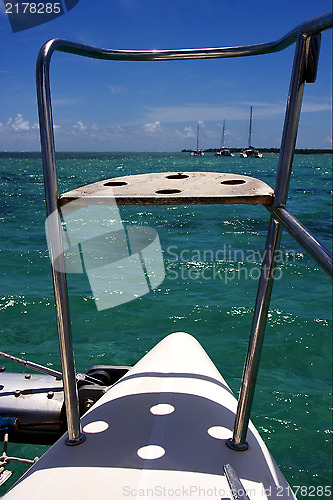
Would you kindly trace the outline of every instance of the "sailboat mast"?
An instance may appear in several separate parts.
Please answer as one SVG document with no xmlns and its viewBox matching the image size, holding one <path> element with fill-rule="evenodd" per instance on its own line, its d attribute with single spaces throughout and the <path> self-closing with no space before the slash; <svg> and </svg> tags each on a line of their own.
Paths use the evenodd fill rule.
<svg viewBox="0 0 333 500">
<path fill-rule="evenodd" d="M 199 149 L 199 122 L 197 125 L 197 146 L 196 148 L 198 152 Z"/>
<path fill-rule="evenodd" d="M 250 108 L 250 117 L 249 132 L 248 141 L 248 145 L 249 149 L 251 147 L 252 139 L 252 105 Z"/>
<path fill-rule="evenodd" d="M 225 148 L 224 147 L 224 143 L 225 131 L 225 119 L 223 122 L 222 136 L 221 141 L 221 149 Z"/>
</svg>

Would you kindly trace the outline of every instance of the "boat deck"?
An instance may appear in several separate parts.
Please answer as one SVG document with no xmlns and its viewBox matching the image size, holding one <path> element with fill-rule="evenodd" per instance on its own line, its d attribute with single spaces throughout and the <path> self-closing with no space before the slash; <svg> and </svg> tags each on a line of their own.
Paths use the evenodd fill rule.
<svg viewBox="0 0 333 500">
<path fill-rule="evenodd" d="M 249 446 L 245 453 L 233 450 L 225 444 L 232 436 L 237 402 L 230 388 L 199 343 L 188 333 L 176 332 L 164 338 L 137 363 L 94 404 L 81 419 L 85 440 L 78 446 L 64 446 L 66 434 L 26 473 L 25 479 L 5 495 L 4 499 L 47 500 L 90 500 L 97 497 L 101 500 L 120 499 L 127 496 L 136 499 L 143 497 L 167 499 L 174 497 L 190 497 L 199 500 L 203 497 L 219 498 L 223 500 L 265 500 L 297 500 L 253 424 L 249 424 L 248 440 Z"/>
</svg>

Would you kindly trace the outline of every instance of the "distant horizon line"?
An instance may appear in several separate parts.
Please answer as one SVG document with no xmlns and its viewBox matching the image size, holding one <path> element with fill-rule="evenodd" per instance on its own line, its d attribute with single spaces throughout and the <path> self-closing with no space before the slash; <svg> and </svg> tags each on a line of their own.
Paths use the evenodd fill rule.
<svg viewBox="0 0 333 500">
<path fill-rule="evenodd" d="M 79 150 L 60 150 L 56 151 L 56 154 L 73 153 L 83 153 L 87 154 L 96 153 L 163 153 L 171 154 L 180 153 L 191 153 L 194 149 L 184 149 L 182 150 L 168 151 L 156 150 L 152 151 L 118 150 L 107 151 Z M 333 154 L 333 148 L 295 148 L 295 154 Z M 41 151 L 35 150 L 4 150 L 0 151 L 0 155 L 19 154 L 28 154 L 41 155 Z M 228 149 L 235 152 L 240 152 L 245 148 L 234 147 L 229 147 L 227 148 L 206 148 L 201 150 L 206 153 L 214 153 L 223 149 Z M 281 148 L 273 147 L 269 148 L 265 147 L 254 148 L 258 149 L 262 152 L 267 153 L 279 153 Z"/>
<path fill-rule="evenodd" d="M 314 153 L 318 152 L 323 154 L 328 153 L 328 154 L 333 153 L 333 148 L 295 148 L 294 152 L 296 153 Z M 246 149 L 250 149 L 247 147 L 243 148 L 237 147 L 226 147 L 222 148 L 211 148 L 201 149 L 203 152 L 212 153 L 223 150 L 224 149 L 236 152 L 240 152 Z M 265 153 L 279 153 L 281 148 L 275 147 L 256 147 L 255 150 L 259 150 Z M 191 152 L 196 150 L 190 149 L 184 149 L 180 152 Z"/>
</svg>

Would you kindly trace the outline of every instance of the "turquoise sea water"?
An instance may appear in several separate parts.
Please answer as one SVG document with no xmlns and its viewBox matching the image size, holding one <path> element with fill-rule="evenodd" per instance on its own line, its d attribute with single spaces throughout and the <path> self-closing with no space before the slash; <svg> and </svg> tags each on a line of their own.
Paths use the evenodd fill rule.
<svg viewBox="0 0 333 500">
<path fill-rule="evenodd" d="M 181 330 L 193 334 L 204 347 L 234 392 L 238 393 L 246 351 L 269 215 L 262 206 L 216 206 L 119 207 L 125 225 L 148 225 L 158 231 L 164 255 L 166 278 L 155 290 L 136 300 L 105 311 L 97 312 L 86 275 L 71 275 L 68 279 L 77 371 L 83 372 L 95 364 L 130 364 L 135 362 L 168 333 Z M 331 282 L 327 275 L 311 260 L 288 234 L 284 232 L 281 247 L 280 277 L 274 286 L 252 415 L 252 419 L 287 479 L 300 498 L 329 497 L 319 488 L 331 485 L 332 450 L 331 446 L 332 306 Z M 60 370 L 51 274 L 44 229 L 45 213 L 41 160 L 37 153 L 2 153 L 0 157 L 0 221 L 1 225 L 0 258 L 1 279 L 0 286 L 0 350 Z M 266 154 L 262 159 L 220 158 L 207 154 L 202 158 L 193 158 L 183 153 L 62 153 L 57 158 L 60 192 L 108 177 L 158 171 L 218 171 L 257 176 L 273 187 L 278 155 Z M 332 160 L 330 155 L 295 155 L 288 208 L 329 247 L 331 247 L 332 217 Z M 42 453 L 47 447 L 11 444 L 7 453 L 31 458 Z M 8 371 L 21 371 L 21 366 L 0 359 Z M 20 473 L 25 468 L 15 465 L 14 469 Z M 20 476 L 17 472 L 7 486 Z"/>
</svg>

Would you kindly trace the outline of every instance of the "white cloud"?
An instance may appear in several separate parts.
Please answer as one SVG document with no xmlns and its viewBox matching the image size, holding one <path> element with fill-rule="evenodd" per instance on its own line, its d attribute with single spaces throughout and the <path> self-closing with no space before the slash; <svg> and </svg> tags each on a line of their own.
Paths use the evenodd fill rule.
<svg viewBox="0 0 333 500">
<path fill-rule="evenodd" d="M 30 121 L 25 119 L 21 113 L 18 113 L 14 118 L 10 117 L 5 123 L 0 124 L 1 142 L 1 148 L 9 150 L 39 150 L 39 143 L 38 124 L 30 125 Z"/>
<path fill-rule="evenodd" d="M 223 106 L 219 105 L 205 104 L 190 104 L 179 106 L 163 106 L 151 107 L 147 109 L 144 119 L 152 123 L 159 121 L 162 123 L 185 123 L 187 122 L 198 123 L 213 121 L 219 121 L 225 118 L 227 121 L 244 120 L 248 120 L 250 105 L 253 105 L 255 117 L 263 119 L 276 117 L 284 115 L 286 108 L 286 102 L 280 102 L 272 103 L 270 102 L 240 102 Z M 314 103 L 308 102 L 304 102 L 301 110 L 306 113 L 331 110 L 332 107 L 330 102 Z"/>
<path fill-rule="evenodd" d="M 329 103 L 318 104 L 314 103 L 304 103 L 304 105 L 302 107 L 302 111 L 305 112 L 310 112 L 327 111 L 331 111 L 332 109 L 332 105 Z"/>
<path fill-rule="evenodd" d="M 131 122 L 105 125 L 106 124 L 91 123 L 84 118 L 70 123 L 66 120 L 62 125 L 54 125 L 57 149 L 60 150 L 131 151 L 176 151 L 195 147 L 195 143 L 197 123 L 200 122 L 200 147 L 217 147 L 221 141 L 222 119 L 227 119 L 226 142 L 227 147 L 242 147 L 247 140 L 249 112 L 249 102 L 240 102 L 226 107 L 202 106 L 197 107 L 193 105 L 150 108 L 141 120 L 136 119 Z M 279 103 L 271 104 L 263 102 L 253 103 L 255 124 L 254 135 L 258 146 L 279 146 L 285 105 Z M 0 124 L 1 143 L 3 149 L 22 150 L 39 150 L 38 124 L 24 118 L 20 112 L 15 117 L 4 120 Z M 329 107 L 322 98 L 321 103 L 310 102 L 305 108 L 305 115 L 299 136 L 298 147 L 329 147 L 331 140 L 328 136 L 330 129 L 329 125 L 325 126 L 324 133 L 315 135 L 311 123 L 314 111 L 326 111 Z M 272 122 L 266 119 L 279 113 L 278 120 Z M 236 118 L 242 121 L 237 123 Z"/>
<path fill-rule="evenodd" d="M 127 92 L 127 89 L 123 86 L 119 85 L 115 85 L 109 84 L 108 87 L 112 93 L 116 94 L 123 93 Z"/>
<path fill-rule="evenodd" d="M 26 131 L 30 130 L 30 123 L 28 120 L 24 120 L 22 114 L 17 114 L 17 115 L 14 120 L 11 117 L 7 122 L 7 126 L 9 126 L 16 131 Z"/>
<path fill-rule="evenodd" d="M 248 116 L 248 111 L 243 107 L 231 106 L 207 105 L 203 104 L 199 105 L 191 104 L 181 106 L 171 106 L 148 108 L 145 118 L 149 122 L 159 121 L 163 123 L 182 123 L 191 122 L 196 124 L 198 120 L 205 121 L 217 121 L 223 118 L 228 120 L 243 119 Z"/>
<path fill-rule="evenodd" d="M 80 121 L 80 120 L 76 122 L 73 126 L 74 129 L 78 131 L 85 131 L 87 130 L 87 126 L 84 125 L 82 121 Z"/>
<path fill-rule="evenodd" d="M 153 133 L 159 130 L 161 130 L 161 126 L 160 121 L 156 121 L 153 123 L 148 123 L 144 125 L 144 129 L 146 132 Z"/>
<path fill-rule="evenodd" d="M 176 131 L 179 137 L 184 138 L 192 138 L 196 136 L 196 132 L 195 129 L 190 126 L 187 126 L 181 131 L 177 129 Z"/>
</svg>

